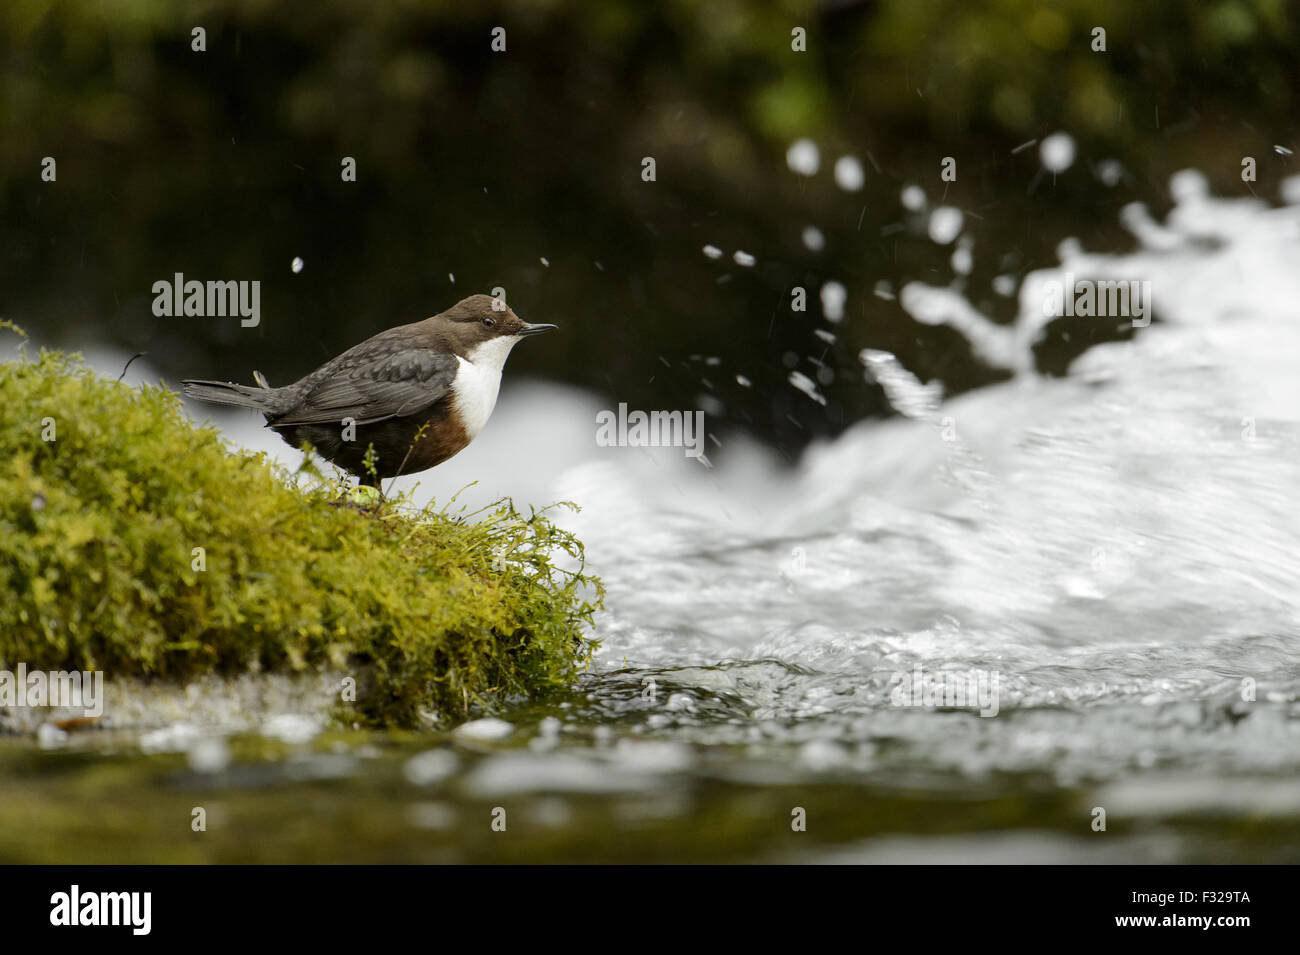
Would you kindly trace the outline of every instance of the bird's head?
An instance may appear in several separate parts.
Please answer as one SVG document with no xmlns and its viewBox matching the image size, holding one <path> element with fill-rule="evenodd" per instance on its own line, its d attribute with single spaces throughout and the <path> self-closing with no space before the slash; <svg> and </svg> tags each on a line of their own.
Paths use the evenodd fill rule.
<svg viewBox="0 0 1300 955">
<path fill-rule="evenodd" d="M 477 294 L 466 298 L 430 320 L 447 343 L 456 354 L 477 365 L 482 364 L 500 368 L 514 345 L 525 337 L 556 329 L 554 324 L 531 324 L 523 321 L 501 300 L 485 294 Z"/>
</svg>

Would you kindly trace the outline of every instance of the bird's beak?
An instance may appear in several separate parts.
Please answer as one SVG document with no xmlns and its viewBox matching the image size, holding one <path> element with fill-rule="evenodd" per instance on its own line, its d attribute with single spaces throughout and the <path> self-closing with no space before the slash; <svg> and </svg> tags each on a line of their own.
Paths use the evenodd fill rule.
<svg viewBox="0 0 1300 955">
<path fill-rule="evenodd" d="M 517 334 L 520 336 L 528 336 L 540 334 L 558 328 L 553 324 L 533 324 L 525 323 L 523 327 Z"/>
</svg>

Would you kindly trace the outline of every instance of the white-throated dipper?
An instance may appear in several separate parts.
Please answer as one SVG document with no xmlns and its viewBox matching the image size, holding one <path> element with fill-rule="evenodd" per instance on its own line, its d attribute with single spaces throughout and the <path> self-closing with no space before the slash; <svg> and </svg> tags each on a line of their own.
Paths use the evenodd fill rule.
<svg viewBox="0 0 1300 955">
<path fill-rule="evenodd" d="M 309 441 L 322 456 L 360 478 L 361 483 L 377 486 L 380 479 L 427 470 L 455 455 L 479 434 L 495 407 L 502 369 L 509 352 L 523 337 L 555 329 L 554 325 L 525 323 L 498 299 L 482 294 L 467 297 L 449 309 L 423 321 L 387 329 L 344 352 L 293 384 L 271 389 L 257 373 L 258 386 L 184 379 L 184 394 L 204 401 L 255 409 L 265 414 L 267 425 L 293 446 Z M 366 465 L 368 449 L 373 446 L 373 474 Z"/>
</svg>

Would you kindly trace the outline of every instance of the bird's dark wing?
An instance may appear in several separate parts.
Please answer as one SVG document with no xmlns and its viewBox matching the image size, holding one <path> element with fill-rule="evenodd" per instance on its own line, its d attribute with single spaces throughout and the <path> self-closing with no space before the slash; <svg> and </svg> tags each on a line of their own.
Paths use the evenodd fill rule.
<svg viewBox="0 0 1300 955">
<path fill-rule="evenodd" d="M 295 425 L 337 423 L 347 416 L 362 425 L 414 414 L 428 408 L 447 394 L 458 370 L 458 362 L 454 355 L 429 349 L 409 348 L 363 361 L 347 354 L 321 368 L 303 381 L 303 396 L 297 405 L 268 421 L 274 427 Z"/>
</svg>

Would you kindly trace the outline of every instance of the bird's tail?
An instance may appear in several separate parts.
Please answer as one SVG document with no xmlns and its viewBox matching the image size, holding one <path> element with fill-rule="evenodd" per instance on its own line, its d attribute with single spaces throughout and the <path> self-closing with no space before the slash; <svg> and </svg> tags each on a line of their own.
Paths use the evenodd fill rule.
<svg viewBox="0 0 1300 955">
<path fill-rule="evenodd" d="M 225 382 L 197 380 L 182 380 L 183 392 L 188 397 L 216 404 L 249 408 L 265 412 L 272 411 L 277 389 L 250 386 Z"/>
</svg>

